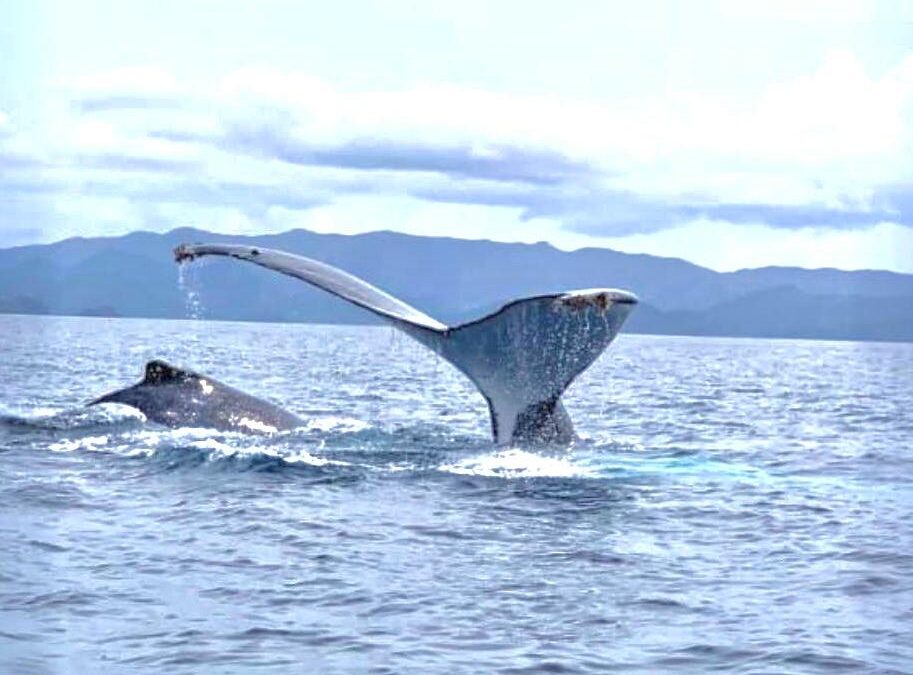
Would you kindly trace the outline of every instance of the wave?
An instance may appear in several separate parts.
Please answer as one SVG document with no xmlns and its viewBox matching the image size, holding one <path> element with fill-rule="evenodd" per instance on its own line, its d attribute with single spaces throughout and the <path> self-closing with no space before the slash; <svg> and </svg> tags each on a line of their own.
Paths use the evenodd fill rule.
<svg viewBox="0 0 913 675">
<path fill-rule="evenodd" d="M 296 429 L 263 436 L 201 428 L 169 429 L 146 423 L 143 414 L 124 405 L 63 410 L 38 408 L 23 412 L 4 410 L 0 416 L 0 423 L 9 430 L 38 433 L 28 444 L 57 453 L 102 453 L 127 458 L 148 458 L 154 468 L 166 470 L 204 465 L 241 470 L 315 470 L 340 473 L 437 474 L 505 479 L 546 479 L 651 481 L 697 479 L 768 481 L 770 476 L 757 468 L 714 455 L 680 448 L 645 449 L 639 440 L 583 437 L 569 449 L 539 450 L 493 447 L 488 437 L 458 432 L 446 425 L 429 421 L 387 428 L 343 414 L 315 416 Z"/>
<path fill-rule="evenodd" d="M 146 417 L 139 411 L 131 407 L 116 405 L 118 406 L 99 406 L 65 409 L 42 407 L 33 408 L 25 411 L 7 408 L 0 409 L 0 427 L 13 431 L 19 430 L 26 431 L 32 430 L 51 431 L 136 427 L 140 426 L 146 422 Z"/>
<path fill-rule="evenodd" d="M 202 463 L 223 463 L 255 468 L 273 464 L 320 467 L 335 466 L 350 466 L 349 462 L 338 460 L 315 454 L 321 443 L 301 433 L 296 437 L 292 431 L 267 440 L 235 432 L 223 432 L 202 428 L 156 429 L 142 428 L 122 431 L 118 433 L 95 434 L 61 438 L 46 445 L 49 450 L 56 453 L 89 452 L 105 453 L 126 458 L 146 458 L 166 463 L 171 467 L 196 465 Z"/>
</svg>

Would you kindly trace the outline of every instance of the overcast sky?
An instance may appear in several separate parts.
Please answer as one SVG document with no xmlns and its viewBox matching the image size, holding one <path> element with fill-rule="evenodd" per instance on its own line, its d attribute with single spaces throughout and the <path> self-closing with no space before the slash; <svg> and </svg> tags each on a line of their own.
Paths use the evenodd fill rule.
<svg viewBox="0 0 913 675">
<path fill-rule="evenodd" d="M 530 242 L 545 240 L 565 249 L 594 246 L 680 257 L 720 270 L 768 265 L 913 270 L 913 0 L 879 2 L 770 0 L 755 2 L 347 2 L 5 2 L 0 3 L 0 246 L 185 226 L 240 233 L 275 232 L 297 227 L 340 234 L 386 229 L 411 233 Z"/>
</svg>

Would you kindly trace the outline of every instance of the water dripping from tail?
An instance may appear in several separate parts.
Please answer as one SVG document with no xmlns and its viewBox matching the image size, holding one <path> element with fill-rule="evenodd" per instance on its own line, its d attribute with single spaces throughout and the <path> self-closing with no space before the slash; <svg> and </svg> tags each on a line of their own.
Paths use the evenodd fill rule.
<svg viewBox="0 0 913 675">
<path fill-rule="evenodd" d="M 182 296 L 184 307 L 184 318 L 190 320 L 189 330 L 184 331 L 184 339 L 178 348 L 179 360 L 186 364 L 198 363 L 204 360 L 201 354 L 203 347 L 201 338 L 202 322 L 205 317 L 205 308 L 202 302 L 199 287 L 199 279 L 195 271 L 190 269 L 190 265 L 178 264 L 178 289 Z"/>
<path fill-rule="evenodd" d="M 184 264 L 178 265 L 178 287 L 184 301 L 185 317 L 192 320 L 201 320 L 203 315 L 203 309 L 199 292 L 196 287 L 197 280 L 193 271 L 189 269 L 189 266 Z"/>
</svg>

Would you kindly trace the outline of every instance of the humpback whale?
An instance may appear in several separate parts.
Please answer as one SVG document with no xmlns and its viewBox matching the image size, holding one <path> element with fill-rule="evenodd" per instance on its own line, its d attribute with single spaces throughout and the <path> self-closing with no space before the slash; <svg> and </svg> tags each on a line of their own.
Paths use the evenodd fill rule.
<svg viewBox="0 0 913 675">
<path fill-rule="evenodd" d="M 146 363 L 144 379 L 135 385 L 109 393 L 89 403 L 89 406 L 108 402 L 125 404 L 139 410 L 151 421 L 170 427 L 202 427 L 228 431 L 267 433 L 294 428 L 304 424 L 299 418 L 271 403 L 247 394 L 204 375 L 176 367 L 160 360 L 154 360 Z"/>
<path fill-rule="evenodd" d="M 613 340 L 638 299 L 628 291 L 606 288 L 579 290 L 529 297 L 509 302 L 494 313 L 460 325 L 448 326 L 363 280 L 326 263 L 285 252 L 249 246 L 214 244 L 182 244 L 173 251 L 178 264 L 208 255 L 225 256 L 250 262 L 304 281 L 378 315 L 452 364 L 475 384 L 489 405 L 492 434 L 497 445 L 569 444 L 574 438 L 573 426 L 560 397 L 578 375 L 590 366 Z"/>
</svg>

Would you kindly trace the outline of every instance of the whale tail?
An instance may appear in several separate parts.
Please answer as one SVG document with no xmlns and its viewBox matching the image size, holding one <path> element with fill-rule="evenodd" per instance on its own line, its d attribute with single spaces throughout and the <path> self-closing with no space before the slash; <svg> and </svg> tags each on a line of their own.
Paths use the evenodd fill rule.
<svg viewBox="0 0 913 675">
<path fill-rule="evenodd" d="M 500 445 L 565 444 L 574 439 L 573 426 L 561 402 L 561 395 L 579 374 L 590 366 L 615 337 L 638 299 L 631 293 L 613 289 L 593 289 L 538 296 L 513 301 L 486 317 L 450 328 L 358 278 L 321 262 L 283 252 L 236 245 L 182 245 L 174 251 L 178 262 L 206 255 L 222 255 L 248 261 L 308 282 L 379 315 L 450 362 L 475 384 L 488 403 L 494 439 Z"/>
<path fill-rule="evenodd" d="M 512 302 L 487 317 L 453 328 L 440 344 L 440 353 L 473 381 L 486 399 L 490 408 L 493 434 L 497 443 L 569 443 L 573 438 L 573 429 L 560 397 L 577 376 L 593 363 L 617 334 L 635 302 L 630 294 L 607 290 L 591 290 L 527 298 Z"/>
</svg>

